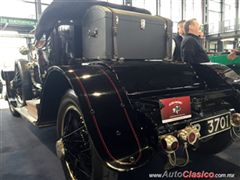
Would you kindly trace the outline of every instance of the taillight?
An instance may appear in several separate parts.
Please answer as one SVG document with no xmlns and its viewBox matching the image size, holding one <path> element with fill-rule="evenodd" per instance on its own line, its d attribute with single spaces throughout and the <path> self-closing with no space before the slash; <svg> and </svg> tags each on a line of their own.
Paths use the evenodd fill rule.
<svg viewBox="0 0 240 180">
<path fill-rule="evenodd" d="M 179 145 L 179 143 L 176 137 L 172 135 L 164 135 L 160 137 L 160 142 L 165 152 L 170 153 L 174 152 L 178 149 Z"/>
<path fill-rule="evenodd" d="M 177 136 L 181 141 L 186 142 L 189 144 L 194 145 L 198 140 L 200 136 L 199 130 L 193 126 L 189 126 L 183 129 L 178 132 Z"/>
<path fill-rule="evenodd" d="M 233 113 L 232 116 L 231 122 L 232 126 L 236 127 L 240 127 L 240 113 Z"/>
</svg>

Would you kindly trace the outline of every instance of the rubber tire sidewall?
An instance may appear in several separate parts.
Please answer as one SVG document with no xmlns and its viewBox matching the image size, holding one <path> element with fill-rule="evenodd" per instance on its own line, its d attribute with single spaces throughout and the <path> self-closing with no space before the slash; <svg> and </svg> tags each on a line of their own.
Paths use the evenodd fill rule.
<svg viewBox="0 0 240 180">
<path fill-rule="evenodd" d="M 118 173 L 106 167 L 100 158 L 93 144 L 90 136 L 89 135 L 90 147 L 91 145 L 92 165 L 92 174 L 90 179 L 93 180 L 117 180 L 118 176 Z M 63 122 L 63 116 L 65 113 L 65 111 L 69 105 L 73 105 L 81 112 L 82 112 L 80 108 L 78 98 L 72 89 L 66 92 L 66 93 L 63 97 L 60 104 L 58 113 L 57 124 L 57 139 L 60 139 L 61 137 L 61 130 Z M 66 166 L 64 159 L 61 159 L 61 163 L 63 168 L 66 179 L 71 179 L 69 173 L 68 174 L 68 169 Z"/>
</svg>

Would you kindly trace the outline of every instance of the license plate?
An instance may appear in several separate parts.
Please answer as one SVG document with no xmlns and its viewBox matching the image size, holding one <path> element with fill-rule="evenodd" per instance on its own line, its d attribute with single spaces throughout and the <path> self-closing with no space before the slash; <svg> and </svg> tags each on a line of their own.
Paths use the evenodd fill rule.
<svg viewBox="0 0 240 180">
<path fill-rule="evenodd" d="M 195 126 L 200 132 L 201 136 L 200 139 L 203 139 L 208 137 L 219 133 L 227 130 L 231 128 L 230 121 L 230 113 L 224 113 L 222 114 L 208 118 L 196 121 L 191 123 L 191 125 Z"/>
</svg>

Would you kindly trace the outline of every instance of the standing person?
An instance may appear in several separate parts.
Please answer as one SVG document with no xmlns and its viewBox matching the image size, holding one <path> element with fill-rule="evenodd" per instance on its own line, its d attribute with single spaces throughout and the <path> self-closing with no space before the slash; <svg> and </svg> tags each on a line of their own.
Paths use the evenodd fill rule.
<svg viewBox="0 0 240 180">
<path fill-rule="evenodd" d="M 200 37 L 202 34 L 200 31 L 200 25 L 196 19 L 191 19 L 187 21 L 186 21 L 184 25 L 184 29 L 185 35 L 182 41 L 181 46 L 181 52 L 182 60 L 187 63 L 194 64 L 198 64 L 204 62 L 209 62 L 209 59 L 206 53 L 203 49 L 200 41 Z"/>
<path fill-rule="evenodd" d="M 180 20 L 182 21 L 179 21 L 177 25 L 178 31 L 177 33 L 173 38 L 175 47 L 173 53 L 173 61 L 180 62 L 182 62 L 181 55 L 181 43 L 183 38 L 184 32 L 184 26 L 185 20 Z"/>
</svg>

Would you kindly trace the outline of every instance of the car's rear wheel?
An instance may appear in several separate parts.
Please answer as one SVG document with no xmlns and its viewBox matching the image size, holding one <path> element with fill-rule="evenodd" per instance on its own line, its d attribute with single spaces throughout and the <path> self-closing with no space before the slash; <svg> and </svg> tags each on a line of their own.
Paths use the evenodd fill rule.
<svg viewBox="0 0 240 180">
<path fill-rule="evenodd" d="M 60 157 L 64 172 L 67 179 L 95 180 L 96 179 L 113 180 L 117 179 L 117 173 L 111 170 L 104 166 L 99 157 L 92 142 L 85 124 L 83 115 L 79 106 L 78 99 L 74 92 L 70 89 L 63 97 L 59 108 L 57 126 L 58 140 L 56 145 L 57 149 L 58 156 Z"/>
<path fill-rule="evenodd" d="M 206 155 L 212 155 L 218 153 L 222 151 L 232 144 L 233 141 L 231 135 L 230 130 L 226 130 L 228 131 L 223 132 L 213 136 L 213 137 L 206 141 L 201 141 L 199 145 L 200 145 L 198 149 L 197 148 L 197 152 Z"/>
</svg>

